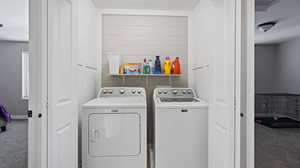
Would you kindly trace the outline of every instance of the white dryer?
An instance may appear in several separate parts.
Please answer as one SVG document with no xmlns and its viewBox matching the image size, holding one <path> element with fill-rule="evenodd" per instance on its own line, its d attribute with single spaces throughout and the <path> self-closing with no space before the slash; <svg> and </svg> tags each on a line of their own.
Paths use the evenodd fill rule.
<svg viewBox="0 0 300 168">
<path fill-rule="evenodd" d="M 83 105 L 82 137 L 82 152 L 83 168 L 129 168 L 146 168 L 146 154 L 147 142 L 146 134 L 147 136 L 146 127 L 147 123 L 146 116 L 146 96 L 145 89 L 141 88 L 110 88 L 102 88 L 96 98 Z"/>
<path fill-rule="evenodd" d="M 155 160 L 154 158 L 155 168 L 181 168 L 185 167 L 190 168 L 207 168 L 208 166 L 208 106 L 205 101 L 198 99 L 193 89 L 189 88 L 156 88 L 153 95 L 154 103 L 155 137 Z"/>
</svg>

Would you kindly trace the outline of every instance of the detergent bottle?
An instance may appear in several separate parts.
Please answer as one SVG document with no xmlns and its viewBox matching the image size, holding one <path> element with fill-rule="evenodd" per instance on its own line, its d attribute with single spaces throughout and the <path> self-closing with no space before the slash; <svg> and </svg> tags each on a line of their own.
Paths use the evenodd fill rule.
<svg viewBox="0 0 300 168">
<path fill-rule="evenodd" d="M 154 74 L 155 70 L 155 67 L 153 62 L 152 59 L 149 59 L 149 60 L 150 74 Z"/>
<path fill-rule="evenodd" d="M 149 62 L 147 62 L 146 65 L 146 70 L 145 68 L 146 74 L 150 74 L 151 72 L 151 70 Z"/>
<path fill-rule="evenodd" d="M 171 74 L 171 64 L 170 57 L 167 56 L 164 63 L 164 74 Z"/>
<path fill-rule="evenodd" d="M 148 59 L 144 58 L 143 65 L 143 74 L 147 74 L 147 60 Z"/>
<path fill-rule="evenodd" d="M 157 74 L 161 74 L 161 65 L 160 56 L 156 56 L 155 65 L 155 69 L 154 73 Z"/>
<path fill-rule="evenodd" d="M 172 74 L 180 74 L 181 72 L 180 68 L 180 64 L 179 57 L 176 57 L 175 61 L 173 61 L 172 66 L 172 70 L 173 68 Z"/>
</svg>

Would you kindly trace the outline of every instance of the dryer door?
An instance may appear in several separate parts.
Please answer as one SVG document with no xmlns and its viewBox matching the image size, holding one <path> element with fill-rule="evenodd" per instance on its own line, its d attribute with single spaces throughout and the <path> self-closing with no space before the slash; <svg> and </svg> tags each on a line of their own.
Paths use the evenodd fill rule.
<svg viewBox="0 0 300 168">
<path fill-rule="evenodd" d="M 134 156 L 139 155 L 141 150 L 140 115 L 132 113 L 128 114 L 123 114 L 117 113 L 119 114 L 91 114 L 89 117 L 89 155 L 96 157 L 105 157 L 112 156 L 116 157 L 129 156 Z"/>
</svg>

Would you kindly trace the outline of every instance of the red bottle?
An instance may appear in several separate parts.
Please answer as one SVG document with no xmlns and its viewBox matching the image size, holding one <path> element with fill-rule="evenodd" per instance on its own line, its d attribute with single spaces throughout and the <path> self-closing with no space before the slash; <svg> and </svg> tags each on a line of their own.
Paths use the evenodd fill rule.
<svg viewBox="0 0 300 168">
<path fill-rule="evenodd" d="M 180 65 L 179 57 L 176 57 L 175 61 L 172 62 L 172 70 L 173 68 L 172 74 L 181 74 Z"/>
</svg>

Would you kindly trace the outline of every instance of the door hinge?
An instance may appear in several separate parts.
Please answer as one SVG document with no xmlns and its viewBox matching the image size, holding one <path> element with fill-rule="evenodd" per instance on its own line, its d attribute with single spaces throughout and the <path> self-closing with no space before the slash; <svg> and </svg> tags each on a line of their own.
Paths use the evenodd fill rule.
<svg viewBox="0 0 300 168">
<path fill-rule="evenodd" d="M 32 110 L 28 110 L 27 112 L 28 118 L 32 118 Z"/>
</svg>

